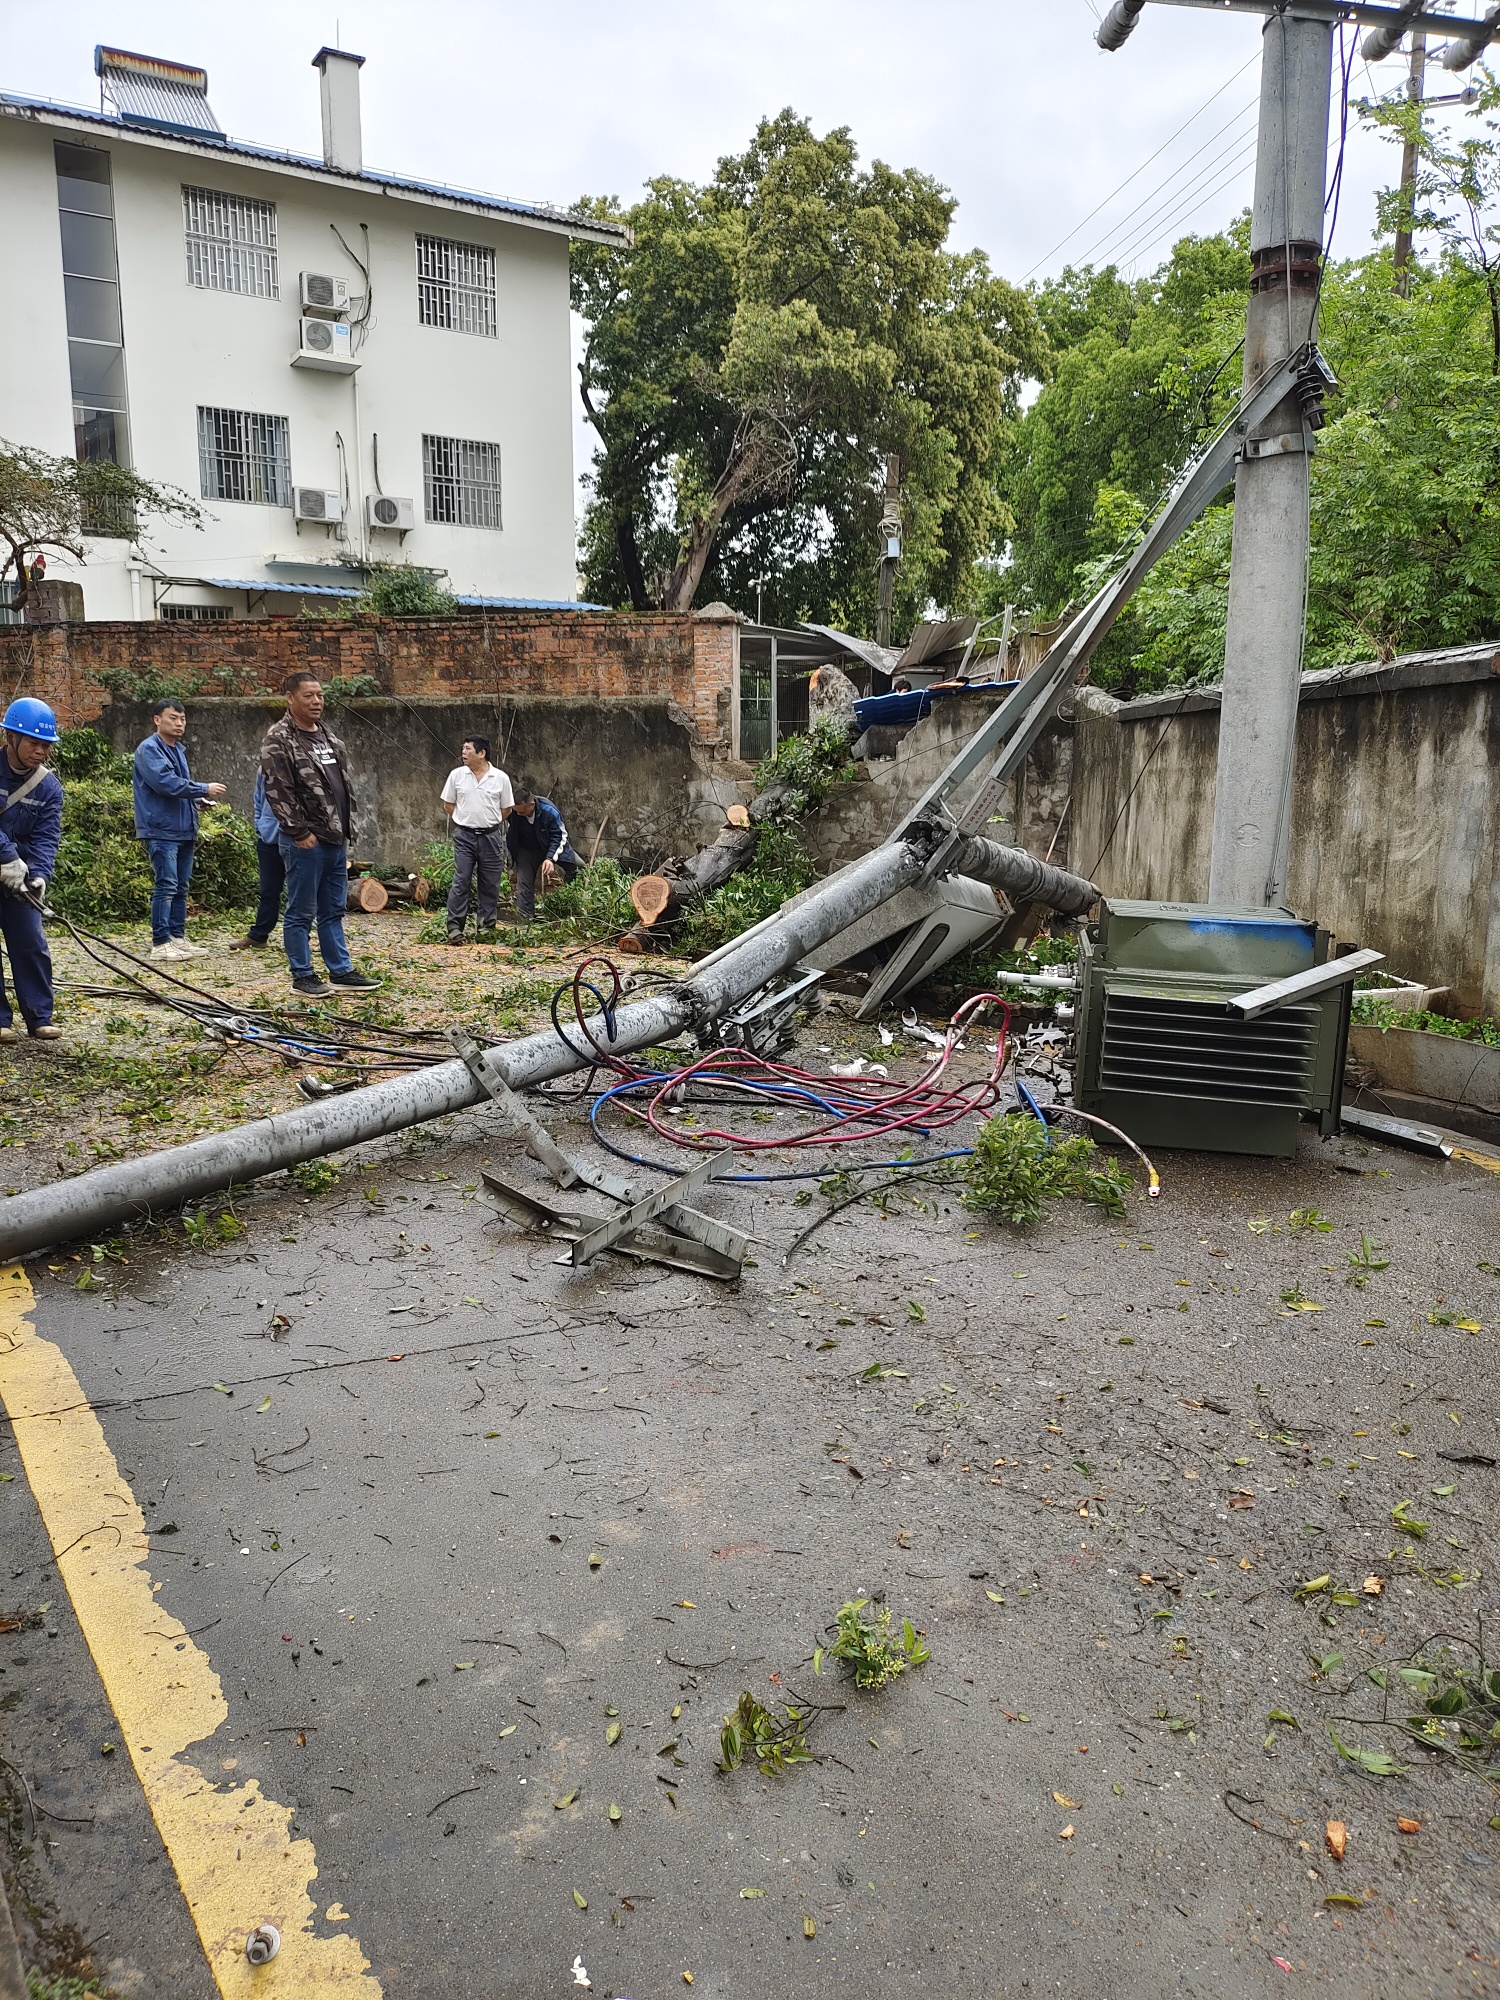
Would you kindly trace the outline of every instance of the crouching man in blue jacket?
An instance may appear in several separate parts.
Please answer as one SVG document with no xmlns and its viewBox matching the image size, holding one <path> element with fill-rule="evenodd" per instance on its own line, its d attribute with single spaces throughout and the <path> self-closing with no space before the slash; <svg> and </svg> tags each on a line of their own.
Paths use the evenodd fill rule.
<svg viewBox="0 0 1500 2000">
<path fill-rule="evenodd" d="M 62 1032 L 53 1023 L 52 967 L 39 907 L 55 868 L 62 830 L 63 789 L 58 777 L 45 766 L 49 748 L 59 740 L 55 713 L 42 701 L 25 696 L 12 701 L 0 721 L 4 752 L 0 757 L 0 925 L 14 993 L 30 1036 L 43 1040 L 59 1040 Z M 0 1043 L 16 1043 L 11 997 L 0 974 Z"/>
</svg>

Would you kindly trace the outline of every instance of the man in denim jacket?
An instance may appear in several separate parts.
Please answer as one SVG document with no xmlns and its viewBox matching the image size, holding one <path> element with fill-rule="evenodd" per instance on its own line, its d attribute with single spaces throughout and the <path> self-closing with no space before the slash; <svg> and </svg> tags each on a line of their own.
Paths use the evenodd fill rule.
<svg viewBox="0 0 1500 2000">
<path fill-rule="evenodd" d="M 187 897 L 197 839 L 199 802 L 222 798 L 227 788 L 221 783 L 202 783 L 192 779 L 182 745 L 188 723 L 184 707 L 177 697 L 164 697 L 153 705 L 154 733 L 137 746 L 132 767 L 136 834 L 146 845 L 152 862 L 154 882 L 151 906 L 152 961 L 177 962 L 206 955 L 201 947 L 187 943 L 185 935 Z"/>
</svg>

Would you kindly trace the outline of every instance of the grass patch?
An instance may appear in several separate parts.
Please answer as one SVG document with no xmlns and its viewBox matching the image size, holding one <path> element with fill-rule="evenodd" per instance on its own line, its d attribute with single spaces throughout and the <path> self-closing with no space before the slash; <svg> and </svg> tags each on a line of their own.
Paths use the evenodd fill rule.
<svg viewBox="0 0 1500 2000">
<path fill-rule="evenodd" d="M 968 1186 L 963 1198 L 968 1209 L 995 1216 L 1017 1228 L 1032 1227 L 1041 1219 L 1049 1200 L 1072 1197 L 1092 1204 L 1114 1219 L 1123 1218 L 1131 1182 L 1114 1158 L 1103 1158 L 1090 1138 L 1064 1135 L 1031 1116 L 998 1114 L 987 1121 L 981 1131 L 967 1169 Z"/>
</svg>

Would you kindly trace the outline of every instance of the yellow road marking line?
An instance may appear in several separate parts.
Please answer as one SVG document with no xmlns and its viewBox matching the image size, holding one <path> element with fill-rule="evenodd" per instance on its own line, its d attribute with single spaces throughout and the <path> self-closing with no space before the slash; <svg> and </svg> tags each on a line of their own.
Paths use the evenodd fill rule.
<svg viewBox="0 0 1500 2000">
<path fill-rule="evenodd" d="M 318 1872 L 313 1843 L 290 1835 L 291 1809 L 263 1796 L 255 1779 L 218 1788 L 182 1753 L 211 1736 L 230 1712 L 209 1659 L 155 1600 L 144 1519 L 67 1359 L 31 1322 L 35 1294 L 21 1270 L 0 1271 L 0 1398 L 12 1422 L 24 1468 L 88 1646 L 191 1913 L 221 1994 L 228 2000 L 321 2000 L 333 1993 L 351 2000 L 379 2000 L 382 1990 L 356 1940 L 345 1933 L 318 1938 L 311 1928 L 317 1911 L 307 1891 Z M 247 1933 L 265 1920 L 276 1924 L 283 1938 L 280 1953 L 268 1966 L 253 1968 L 243 1956 Z"/>
<path fill-rule="evenodd" d="M 1450 1149 L 1450 1157 L 1462 1160 L 1480 1167 L 1492 1173 L 1500 1174 L 1500 1158 L 1487 1154 L 1482 1154 L 1460 1147 L 1455 1146 Z"/>
</svg>

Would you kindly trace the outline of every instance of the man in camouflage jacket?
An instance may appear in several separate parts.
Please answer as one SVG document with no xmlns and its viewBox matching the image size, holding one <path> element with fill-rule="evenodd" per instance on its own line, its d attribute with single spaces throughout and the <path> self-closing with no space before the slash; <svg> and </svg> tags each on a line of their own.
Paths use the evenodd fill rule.
<svg viewBox="0 0 1500 2000">
<path fill-rule="evenodd" d="M 313 922 L 331 986 L 368 991 L 380 983 L 355 969 L 344 936 L 349 840 L 354 826 L 355 802 L 347 752 L 341 740 L 323 725 L 324 694 L 316 675 L 302 670 L 288 675 L 283 684 L 288 713 L 267 731 L 260 750 L 266 802 L 278 825 L 278 846 L 286 869 L 286 902 L 282 929 L 294 990 L 307 997 L 322 997 L 329 990 L 313 971 L 310 944 Z"/>
</svg>

